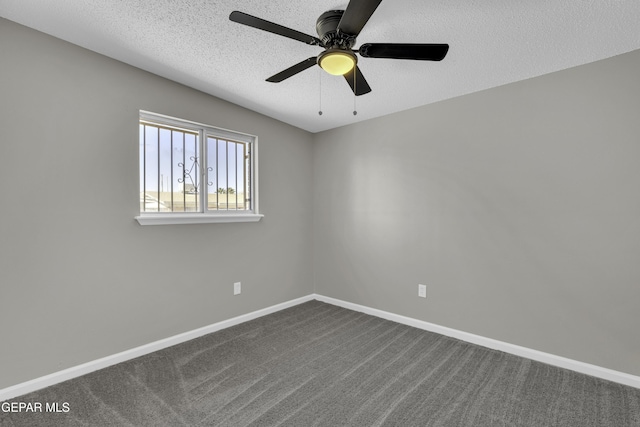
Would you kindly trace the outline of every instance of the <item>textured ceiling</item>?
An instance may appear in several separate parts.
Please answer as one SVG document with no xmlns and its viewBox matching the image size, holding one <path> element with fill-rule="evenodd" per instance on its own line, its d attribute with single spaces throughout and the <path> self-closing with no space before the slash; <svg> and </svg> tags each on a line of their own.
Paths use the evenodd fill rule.
<svg viewBox="0 0 640 427">
<path fill-rule="evenodd" d="M 309 131 L 316 132 L 524 79 L 640 49 L 640 0 L 545 0 L 525 1 L 503 0 L 383 0 L 357 39 L 356 48 L 363 43 L 448 43 L 451 49 L 443 62 L 431 62 L 360 58 L 359 65 L 373 91 L 354 100 L 358 114 L 353 116 L 354 96 L 344 79 L 326 74 L 316 66 L 278 84 L 265 82 L 266 78 L 302 60 L 321 52 L 320 48 L 231 22 L 227 19 L 231 11 L 239 10 L 314 36 L 316 18 L 326 10 L 344 9 L 348 2 L 331 0 L 297 1 L 273 0 L 0 0 L 0 16 L 221 98 Z M 323 115 L 317 114 L 321 104 Z"/>
</svg>

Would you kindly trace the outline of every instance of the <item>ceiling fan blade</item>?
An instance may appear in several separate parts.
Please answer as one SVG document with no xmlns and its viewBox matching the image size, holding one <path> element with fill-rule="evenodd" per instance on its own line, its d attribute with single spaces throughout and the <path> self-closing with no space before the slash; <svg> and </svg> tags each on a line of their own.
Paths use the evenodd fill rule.
<svg viewBox="0 0 640 427">
<path fill-rule="evenodd" d="M 272 22 L 238 11 L 233 11 L 228 18 L 232 21 L 269 32 L 300 41 L 310 45 L 315 45 L 322 46 L 322 42 L 317 38 Z"/>
<path fill-rule="evenodd" d="M 269 82 L 278 83 L 315 65 L 316 65 L 316 57 L 311 57 L 298 63 L 266 79 Z"/>
<path fill-rule="evenodd" d="M 441 61 L 446 55 L 449 48 L 449 44 L 404 44 L 382 43 L 370 43 L 362 45 L 357 52 L 363 57 L 376 58 L 409 59 L 414 60 L 420 60 Z"/>
<path fill-rule="evenodd" d="M 337 28 L 340 32 L 354 36 L 358 36 L 364 26 L 381 2 L 383 0 L 351 0 L 343 14 Z"/>
<path fill-rule="evenodd" d="M 345 79 L 349 85 L 356 96 L 364 95 L 365 94 L 371 92 L 371 89 L 363 75 L 358 66 L 351 70 L 351 71 L 344 75 Z M 355 83 L 354 80 L 354 72 L 355 74 Z"/>
</svg>

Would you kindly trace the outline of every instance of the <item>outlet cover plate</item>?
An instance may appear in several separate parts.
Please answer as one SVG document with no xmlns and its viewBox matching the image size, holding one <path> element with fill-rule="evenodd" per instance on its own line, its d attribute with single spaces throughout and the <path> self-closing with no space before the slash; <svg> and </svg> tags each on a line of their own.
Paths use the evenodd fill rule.
<svg viewBox="0 0 640 427">
<path fill-rule="evenodd" d="M 418 286 L 418 295 L 419 297 L 426 298 L 426 291 L 427 293 L 426 285 L 420 284 Z"/>
<path fill-rule="evenodd" d="M 242 294 L 241 293 L 241 282 L 235 282 L 234 285 L 234 295 Z"/>
</svg>

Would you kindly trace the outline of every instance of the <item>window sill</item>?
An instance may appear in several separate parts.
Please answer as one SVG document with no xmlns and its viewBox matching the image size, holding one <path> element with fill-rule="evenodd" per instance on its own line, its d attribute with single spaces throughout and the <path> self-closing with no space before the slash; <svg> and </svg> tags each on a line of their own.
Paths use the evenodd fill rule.
<svg viewBox="0 0 640 427">
<path fill-rule="evenodd" d="M 194 214 L 173 214 L 145 214 L 134 217 L 140 225 L 160 225 L 183 224 L 227 223 L 242 222 L 258 222 L 265 215 L 259 214 L 204 214 L 200 213 Z"/>
</svg>

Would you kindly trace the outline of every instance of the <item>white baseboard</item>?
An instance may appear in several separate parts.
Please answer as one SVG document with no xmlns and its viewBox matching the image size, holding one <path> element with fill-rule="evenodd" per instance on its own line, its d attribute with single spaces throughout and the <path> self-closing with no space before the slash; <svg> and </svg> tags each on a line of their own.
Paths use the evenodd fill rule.
<svg viewBox="0 0 640 427">
<path fill-rule="evenodd" d="M 157 341 L 73 367 L 0 390 L 0 402 L 7 400 L 65 381 L 120 363 L 175 345 L 254 319 L 315 299 L 312 294 L 259 310 L 200 328 Z"/>
<path fill-rule="evenodd" d="M 408 317 L 403 316 L 325 296 L 314 294 L 313 299 L 396 322 L 458 339 L 485 347 L 559 367 L 640 389 L 640 377 L 559 356 L 500 341 L 445 327 Z"/>
<path fill-rule="evenodd" d="M 7 400 L 123 362 L 175 345 L 251 320 L 312 300 L 316 300 L 364 313 L 421 329 L 452 337 L 471 343 L 589 375 L 640 389 L 640 377 L 558 356 L 484 337 L 376 309 L 317 294 L 311 294 L 306 296 L 259 310 L 141 346 L 41 377 L 0 390 L 0 402 Z"/>
</svg>

